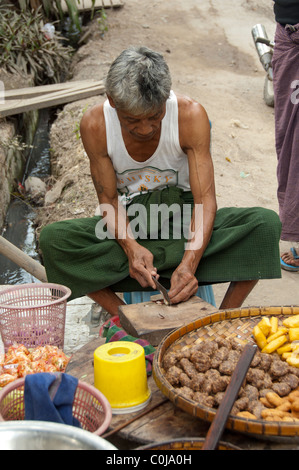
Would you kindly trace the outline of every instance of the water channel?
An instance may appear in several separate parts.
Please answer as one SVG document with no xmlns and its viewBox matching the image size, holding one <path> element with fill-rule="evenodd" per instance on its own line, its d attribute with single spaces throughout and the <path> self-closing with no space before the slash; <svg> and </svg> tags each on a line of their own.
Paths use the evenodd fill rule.
<svg viewBox="0 0 299 470">
<path fill-rule="evenodd" d="M 9 206 L 2 236 L 35 260 L 40 261 L 36 248 L 35 229 L 35 208 L 28 202 L 20 197 L 13 196 Z M 27 161 L 22 182 L 23 187 L 26 179 L 30 176 L 34 176 L 44 180 L 51 174 L 49 132 L 51 113 L 49 109 L 39 111 L 39 118 L 37 128 L 32 145 L 33 147 L 30 152 Z M 12 285 L 37 282 L 37 280 L 31 275 L 4 256 L 0 254 L 0 285 Z"/>
<path fill-rule="evenodd" d="M 9 206 L 3 231 L 2 236 L 35 260 L 40 261 L 36 248 L 35 231 L 34 225 L 35 217 L 35 209 L 20 197 L 13 196 Z M 23 186 L 26 179 L 30 176 L 34 176 L 44 180 L 51 174 L 50 153 L 49 130 L 53 117 L 53 109 L 44 109 L 39 111 L 39 120 L 33 143 L 33 148 L 28 158 L 22 182 Z M 0 285 L 32 283 L 37 281 L 33 276 L 0 254 Z M 79 48 L 80 31 L 68 16 L 64 20 L 57 28 L 65 39 L 62 43 L 72 46 L 75 50 Z M 81 27 L 90 21 L 90 13 L 80 15 L 79 20 Z M 61 81 L 64 81 L 65 77 L 61 76 Z"/>
</svg>

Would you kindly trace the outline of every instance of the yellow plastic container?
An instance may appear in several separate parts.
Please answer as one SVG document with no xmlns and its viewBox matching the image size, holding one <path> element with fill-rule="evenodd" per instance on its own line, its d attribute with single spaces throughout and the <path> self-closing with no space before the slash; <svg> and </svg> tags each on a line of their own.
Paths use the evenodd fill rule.
<svg viewBox="0 0 299 470">
<path fill-rule="evenodd" d="M 136 343 L 123 341 L 105 343 L 94 351 L 94 386 L 103 393 L 108 400 L 112 409 L 112 413 L 116 414 L 137 411 L 145 407 L 151 398 L 151 394 L 148 386 L 146 370 L 145 356 L 143 347 Z"/>
</svg>

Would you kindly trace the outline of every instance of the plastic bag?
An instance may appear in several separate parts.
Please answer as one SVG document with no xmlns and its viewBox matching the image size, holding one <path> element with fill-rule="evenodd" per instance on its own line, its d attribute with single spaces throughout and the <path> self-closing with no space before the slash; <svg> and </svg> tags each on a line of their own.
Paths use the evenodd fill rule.
<svg viewBox="0 0 299 470">
<path fill-rule="evenodd" d="M 46 39 L 50 40 L 54 38 L 55 32 L 55 28 L 52 24 L 48 23 L 44 25 L 41 31 L 43 32 L 46 38 Z"/>
</svg>

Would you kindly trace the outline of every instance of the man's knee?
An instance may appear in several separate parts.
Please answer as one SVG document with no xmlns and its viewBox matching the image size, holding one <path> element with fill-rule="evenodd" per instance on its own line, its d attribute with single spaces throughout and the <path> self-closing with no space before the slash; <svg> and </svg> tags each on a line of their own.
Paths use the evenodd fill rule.
<svg viewBox="0 0 299 470">
<path fill-rule="evenodd" d="M 264 208 L 256 208 L 258 211 L 264 225 L 269 231 L 273 231 L 273 235 L 280 237 L 281 227 L 281 222 L 279 217 L 277 213 L 274 211 L 270 209 Z"/>
<path fill-rule="evenodd" d="M 39 238 L 39 244 L 42 251 L 43 251 L 43 248 L 51 246 L 57 239 L 58 238 L 61 231 L 59 222 L 55 222 L 44 227 L 41 231 Z"/>
</svg>

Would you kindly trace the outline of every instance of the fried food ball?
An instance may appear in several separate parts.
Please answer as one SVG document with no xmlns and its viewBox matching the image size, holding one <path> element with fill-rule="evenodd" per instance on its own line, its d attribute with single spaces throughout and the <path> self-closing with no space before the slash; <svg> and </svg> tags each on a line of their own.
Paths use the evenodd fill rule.
<svg viewBox="0 0 299 470">
<path fill-rule="evenodd" d="M 273 360 L 270 367 L 269 372 L 272 378 L 279 378 L 285 375 L 289 372 L 289 365 L 285 362 L 281 360 Z"/>
<path fill-rule="evenodd" d="M 263 353 L 261 353 L 261 358 L 259 366 L 259 368 L 265 371 L 265 372 L 269 370 L 271 366 L 273 358 L 271 355 Z"/>
<path fill-rule="evenodd" d="M 259 367 L 261 360 L 261 353 L 258 351 L 257 351 L 252 360 L 251 365 L 252 368 L 257 367 Z"/>
<path fill-rule="evenodd" d="M 212 408 L 216 406 L 215 398 L 205 393 L 199 392 L 195 392 L 193 396 L 193 400 L 201 405 L 206 406 L 210 408 Z"/>
<path fill-rule="evenodd" d="M 179 362 L 180 365 L 186 374 L 192 379 L 197 373 L 197 371 L 193 364 L 190 360 L 186 358 L 182 358 Z"/>
<path fill-rule="evenodd" d="M 246 376 L 246 380 L 258 389 L 261 388 L 266 388 L 262 385 L 264 385 L 265 373 L 264 371 L 256 368 L 249 368 L 249 369 Z"/>
<path fill-rule="evenodd" d="M 171 367 L 177 364 L 177 363 L 181 358 L 182 356 L 181 351 L 168 351 L 163 358 L 163 367 L 167 370 Z"/>
<path fill-rule="evenodd" d="M 222 362 L 226 360 L 228 356 L 230 350 L 226 347 L 221 347 L 216 351 L 214 355 L 211 359 L 211 367 L 214 369 L 218 368 Z"/>
<path fill-rule="evenodd" d="M 210 369 L 211 365 L 211 357 L 207 354 L 201 351 L 197 351 L 192 354 L 190 359 L 193 364 L 198 372 L 205 372 Z"/>
<path fill-rule="evenodd" d="M 247 411 L 249 402 L 249 400 L 247 397 L 243 397 L 236 400 L 232 408 L 231 413 L 233 415 L 235 415 L 241 411 Z"/>
<path fill-rule="evenodd" d="M 248 407 L 248 411 L 254 415 L 257 419 L 261 419 L 262 415 L 262 411 L 266 408 L 265 407 L 259 400 L 254 400 L 256 401 L 249 401 Z"/>
<path fill-rule="evenodd" d="M 203 385 L 205 381 L 205 374 L 201 373 L 197 373 L 191 380 L 190 378 L 190 388 L 195 391 L 201 391 L 203 387 Z"/>
<path fill-rule="evenodd" d="M 222 376 L 218 370 L 214 369 L 210 369 L 210 370 L 206 372 L 205 377 L 209 384 L 209 388 L 211 389 L 211 393 L 216 394 L 219 392 L 221 392 L 225 391 L 230 380 L 230 377 L 226 376 Z M 207 388 L 207 385 L 204 386 Z"/>
<path fill-rule="evenodd" d="M 228 360 L 227 360 L 220 364 L 219 368 L 219 372 L 222 374 L 230 376 L 232 375 L 235 369 L 236 363 L 232 361 Z"/>
<path fill-rule="evenodd" d="M 292 390 L 296 389 L 297 388 L 299 384 L 299 380 L 297 376 L 295 374 L 291 373 L 288 373 L 282 377 L 278 378 L 280 379 L 278 380 L 289 384 Z"/>
<path fill-rule="evenodd" d="M 246 384 L 242 391 L 242 396 L 246 396 L 249 400 L 250 401 L 257 401 L 259 398 L 259 393 L 258 389 L 254 386 L 250 384 Z"/>
<path fill-rule="evenodd" d="M 272 388 L 266 388 L 259 390 L 259 397 L 261 398 L 265 398 L 268 393 L 272 391 Z"/>
<path fill-rule="evenodd" d="M 232 349 L 232 342 L 230 340 L 221 338 L 219 339 L 216 340 L 216 341 L 218 345 L 218 348 L 225 347 L 229 349 L 229 350 Z"/>
<path fill-rule="evenodd" d="M 186 398 L 192 400 L 193 398 L 194 393 L 189 387 L 185 386 L 183 387 L 182 387 L 178 389 L 180 394 L 184 396 Z"/>
<path fill-rule="evenodd" d="M 272 389 L 275 393 L 277 393 L 280 397 L 284 397 L 288 395 L 292 390 L 289 384 L 284 382 L 280 382 L 279 384 L 278 382 L 273 384 Z"/>
<path fill-rule="evenodd" d="M 188 387 L 192 389 L 191 384 L 192 384 L 192 380 L 190 378 L 185 372 L 181 371 L 180 378 L 180 383 L 183 387 L 184 386 Z"/>
<path fill-rule="evenodd" d="M 219 393 L 215 394 L 214 399 L 216 408 L 217 407 L 219 407 L 221 403 L 221 401 L 222 401 L 225 394 L 225 392 L 217 392 Z"/>
<path fill-rule="evenodd" d="M 266 372 L 264 377 L 264 381 L 262 386 L 259 388 L 266 389 L 271 389 L 272 385 L 272 380 L 270 374 Z"/>
<path fill-rule="evenodd" d="M 179 385 L 180 381 L 180 377 L 182 373 L 182 369 L 174 365 L 170 367 L 165 376 L 169 383 L 174 386 L 177 385 Z"/>
</svg>

